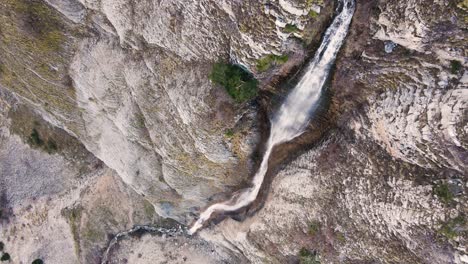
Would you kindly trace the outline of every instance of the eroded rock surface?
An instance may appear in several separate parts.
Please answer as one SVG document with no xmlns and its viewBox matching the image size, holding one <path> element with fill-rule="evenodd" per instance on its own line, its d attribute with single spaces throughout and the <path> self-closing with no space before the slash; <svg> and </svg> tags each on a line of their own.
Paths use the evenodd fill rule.
<svg viewBox="0 0 468 264">
<path fill-rule="evenodd" d="M 302 154 L 280 171 L 274 180 L 264 207 L 258 212 L 241 222 L 228 219 L 200 235 L 207 239 L 240 250 L 254 263 L 283 263 L 307 260 L 299 250 L 304 247 L 310 253 L 316 252 L 323 263 L 467 263 L 466 241 L 467 123 L 467 88 L 465 66 L 466 60 L 464 46 L 466 24 L 463 20 L 464 10 L 448 1 L 436 2 L 358 1 L 358 6 L 346 44 L 338 61 L 331 85 L 334 95 L 334 105 L 330 114 L 336 116 L 338 127 L 312 150 Z M 398 44 L 391 53 L 385 52 L 385 41 L 391 41 Z M 434 4 L 431 14 L 422 6 Z M 442 194 L 439 188 L 447 188 L 447 193 Z"/>
<path fill-rule="evenodd" d="M 264 109 L 278 104 L 269 100 L 284 97 L 287 90 L 276 87 L 279 80 L 299 67 L 313 50 L 336 7 L 335 1 L 287 0 L 263 1 L 246 0 L 160 1 L 4 0 L 0 6 L 0 238 L 15 263 L 28 263 L 40 257 L 47 263 L 99 263 L 113 236 L 136 225 L 168 226 L 165 216 L 188 225 L 200 210 L 215 200 L 225 197 L 245 183 L 254 170 L 265 127 Z M 239 222 L 229 219 L 208 228 L 195 237 L 178 236 L 170 237 L 147 234 L 123 238 L 109 254 L 109 263 L 295 263 L 307 260 L 302 248 L 325 263 L 468 263 L 467 240 L 467 128 L 466 18 L 468 8 L 465 1 L 357 1 L 357 10 L 345 45 L 340 53 L 331 80 L 332 104 L 326 116 L 333 125 L 320 142 L 311 142 L 274 176 L 263 207 Z M 261 83 L 261 100 L 238 105 L 221 89 L 207 79 L 213 63 L 221 60 L 239 63 L 254 73 Z M 270 54 L 289 55 L 289 61 L 262 72 L 257 67 L 258 59 Z M 385 50 L 387 43 L 394 43 L 391 53 Z"/>
<path fill-rule="evenodd" d="M 252 106 L 239 107 L 207 79 L 213 62 L 228 58 L 256 71 L 256 60 L 267 54 L 285 54 L 299 52 L 303 59 L 304 53 L 286 37 L 296 32 L 282 32 L 284 24 L 274 22 L 280 18 L 301 28 L 311 20 L 307 14 L 312 9 L 317 15 L 324 3 L 311 1 L 296 3 L 281 1 L 267 4 L 254 1 L 239 2 L 235 1 L 118 1 L 48 1 L 50 7 L 40 0 L 31 5 L 25 0 L 10 0 L 3 3 L 2 50 L 8 55 L 2 58 L 2 83 L 49 121 L 79 139 L 89 151 L 118 173 L 127 184 L 151 200 L 160 215 L 173 217 L 182 222 L 188 222 L 187 214 L 206 204 L 208 198 L 218 193 L 230 190 L 246 179 L 253 168 L 249 161 L 253 148 L 241 147 L 224 136 L 226 130 L 235 126 L 247 110 L 251 112 Z M 255 145 L 258 141 L 258 129 L 254 126 L 242 137 Z M 252 19 L 261 19 L 253 31 L 242 26 L 252 24 Z M 35 20 L 42 21 L 36 25 L 28 23 Z M 247 115 L 255 121 L 256 115 Z"/>
</svg>

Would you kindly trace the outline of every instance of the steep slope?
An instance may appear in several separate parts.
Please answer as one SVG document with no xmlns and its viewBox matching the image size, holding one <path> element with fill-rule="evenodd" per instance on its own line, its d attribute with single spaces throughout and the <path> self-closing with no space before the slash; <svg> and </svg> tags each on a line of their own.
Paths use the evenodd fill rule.
<svg viewBox="0 0 468 264">
<path fill-rule="evenodd" d="M 49 1 L 50 6 L 41 1 L 8 0 L 2 3 L 1 47 L 5 55 L 1 59 L 1 84 L 17 96 L 52 124 L 63 129 L 80 140 L 89 151 L 120 175 L 125 182 L 152 202 L 160 215 L 172 217 L 182 222 L 188 222 L 189 213 L 204 205 L 212 195 L 231 190 L 247 178 L 252 167 L 250 158 L 258 138 L 258 129 L 255 123 L 257 109 L 254 104 L 237 105 L 218 87 L 209 82 L 208 77 L 212 64 L 219 60 L 236 61 L 255 71 L 257 59 L 268 54 L 296 54 L 295 65 L 304 58 L 304 50 L 297 40 L 287 38 L 293 34 L 301 37 L 299 32 L 284 32 L 285 23 L 296 23 L 298 28 L 304 28 L 306 23 L 319 20 L 309 18 L 308 11 L 322 8 L 309 0 L 292 9 L 291 4 L 281 1 L 266 5 L 253 1 L 238 2 L 198 1 L 118 1 Z M 235 143 L 224 135 L 227 130 L 237 126 L 247 126 L 248 133 L 237 136 Z M 252 19 L 259 19 L 259 27 L 249 28 Z M 275 73 L 271 71 L 263 76 L 268 79 Z M 251 142 L 246 147 L 238 144 L 243 141 Z M 279 19 L 284 22 L 274 24 Z"/>
<path fill-rule="evenodd" d="M 205 206 L 229 195 L 247 182 L 261 153 L 265 116 L 287 93 L 288 84 L 279 86 L 278 82 L 297 70 L 317 44 L 333 13 L 335 1 L 286 0 L 264 1 L 244 0 L 152 1 L 3 0 L 0 4 L 0 236 L 14 263 L 29 263 L 36 258 L 43 258 L 46 263 L 99 263 L 113 235 L 137 225 L 178 226 L 175 222 L 161 219 L 166 216 L 188 225 Z M 330 81 L 331 107 L 318 120 L 327 119 L 322 140 L 311 142 L 301 138 L 287 160 L 269 173 L 271 183 L 260 205 L 234 218 L 215 223 L 194 237 L 139 234 L 124 238 L 109 253 L 110 263 L 166 261 L 257 263 L 371 263 L 468 263 L 467 240 L 467 117 L 466 28 L 468 7 L 465 1 L 433 0 L 387 1 L 357 1 L 357 9 L 344 47 L 340 53 Z M 262 92 L 258 101 L 236 104 L 223 90 L 208 80 L 212 64 L 221 60 L 243 64 L 260 80 Z M 290 55 L 287 63 L 262 70 L 256 66 L 267 54 Z M 310 125 L 312 130 L 322 126 L 321 122 Z"/>
<path fill-rule="evenodd" d="M 217 243 L 228 244 L 234 250 L 239 250 L 255 263 L 271 262 L 282 263 L 300 261 L 305 264 L 318 258 L 324 263 L 466 263 L 468 259 L 466 248 L 467 210 L 467 111 L 468 93 L 465 67 L 466 13 L 462 3 L 422 1 L 358 1 L 357 9 L 345 47 L 338 61 L 331 84 L 333 104 L 328 115 L 336 119 L 337 127 L 312 149 L 300 155 L 281 170 L 275 178 L 264 206 L 260 211 L 240 222 L 229 219 L 201 235 Z"/>
</svg>

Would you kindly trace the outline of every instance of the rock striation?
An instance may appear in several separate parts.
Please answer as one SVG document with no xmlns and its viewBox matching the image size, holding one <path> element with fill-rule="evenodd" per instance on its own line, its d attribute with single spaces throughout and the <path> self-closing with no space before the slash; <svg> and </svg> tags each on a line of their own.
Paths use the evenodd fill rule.
<svg viewBox="0 0 468 264">
<path fill-rule="evenodd" d="M 99 263 L 113 236 L 136 225 L 171 226 L 178 224 L 189 224 L 204 207 L 230 194 L 247 183 L 261 152 L 266 111 L 286 94 L 288 85 L 278 85 L 278 80 L 289 73 L 293 76 L 314 50 L 337 5 L 336 1 L 306 0 L 196 0 L 149 1 L 109 0 L 3 0 L 0 6 L 0 237 L 14 263 L 28 263 L 40 257 L 47 263 Z M 468 94 L 466 66 L 467 1 L 432 0 L 386 1 L 357 1 L 357 9 L 344 47 L 340 53 L 330 81 L 331 105 L 324 117 L 332 124 L 321 140 L 307 143 L 274 172 L 262 208 L 239 217 L 244 221 L 227 219 L 202 231 L 195 237 L 176 236 L 168 238 L 152 234 L 126 237 L 109 256 L 110 263 L 158 261 L 224 263 L 295 263 L 317 258 L 324 263 L 468 263 L 467 235 Z M 209 81 L 210 68 L 216 61 L 230 61 L 244 66 L 260 80 L 261 96 L 255 101 L 237 105 L 222 89 Z M 272 54 L 289 56 L 288 62 L 262 71 L 257 68 L 258 60 Z"/>
</svg>

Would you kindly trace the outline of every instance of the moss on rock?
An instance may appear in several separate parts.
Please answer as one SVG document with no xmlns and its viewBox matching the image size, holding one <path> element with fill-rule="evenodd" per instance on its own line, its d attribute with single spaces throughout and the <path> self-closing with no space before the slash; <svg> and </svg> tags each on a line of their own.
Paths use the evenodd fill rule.
<svg viewBox="0 0 468 264">
<path fill-rule="evenodd" d="M 289 58 L 288 55 L 281 55 L 269 54 L 257 60 L 256 67 L 258 71 L 263 72 L 269 69 L 273 66 L 281 65 L 287 62 Z"/>
</svg>

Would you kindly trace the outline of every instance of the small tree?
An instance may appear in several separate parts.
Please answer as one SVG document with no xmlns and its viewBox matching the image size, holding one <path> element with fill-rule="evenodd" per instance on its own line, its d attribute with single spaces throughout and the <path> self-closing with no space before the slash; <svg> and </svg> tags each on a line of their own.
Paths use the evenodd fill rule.
<svg viewBox="0 0 468 264">
<path fill-rule="evenodd" d="M 4 253 L 0 259 L 0 261 L 6 261 L 10 260 L 10 255 L 8 253 Z"/>
<path fill-rule="evenodd" d="M 31 263 L 34 264 L 44 264 L 43 260 L 41 259 L 36 259 Z"/>
<path fill-rule="evenodd" d="M 220 62 L 214 64 L 211 73 L 209 77 L 211 81 L 224 87 L 229 95 L 237 102 L 240 103 L 244 102 L 253 98 L 257 95 L 257 81 L 249 72 L 237 65 L 228 64 Z"/>
<path fill-rule="evenodd" d="M 448 184 L 446 183 L 442 183 L 433 187 L 433 193 L 437 196 L 438 196 L 441 201 L 445 203 L 449 203 L 453 201 L 454 196 L 450 189 Z"/>
<path fill-rule="evenodd" d="M 462 63 L 460 61 L 456 60 L 452 60 L 451 62 L 450 60 L 450 69 L 452 74 L 457 74 L 463 67 Z"/>
<path fill-rule="evenodd" d="M 44 142 L 41 138 L 39 134 L 39 133 L 35 127 L 32 131 L 29 138 L 29 142 L 35 146 L 41 146 L 45 143 Z"/>
<path fill-rule="evenodd" d="M 308 230 L 310 235 L 313 236 L 314 236 L 320 231 L 321 227 L 321 223 L 317 221 L 314 221 L 309 224 L 309 230 Z"/>
<path fill-rule="evenodd" d="M 302 248 L 299 252 L 299 263 L 302 264 L 320 264 L 320 260 L 316 252 L 312 252 L 305 248 Z"/>
<path fill-rule="evenodd" d="M 286 24 L 285 28 L 284 26 L 284 31 L 288 33 L 292 33 L 300 31 L 298 27 L 297 29 L 297 26 L 293 24 Z"/>
</svg>

